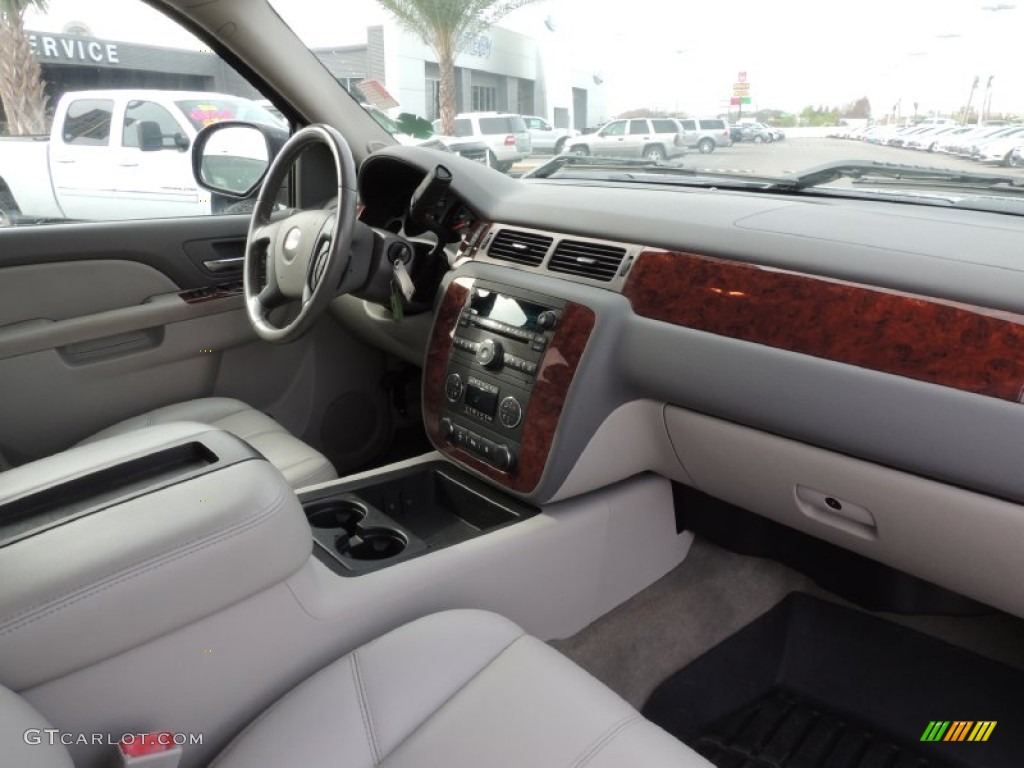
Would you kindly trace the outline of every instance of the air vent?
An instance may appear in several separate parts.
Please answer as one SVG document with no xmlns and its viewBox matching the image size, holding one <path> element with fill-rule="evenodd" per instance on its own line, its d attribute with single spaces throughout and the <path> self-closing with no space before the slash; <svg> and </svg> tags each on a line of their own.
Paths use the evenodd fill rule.
<svg viewBox="0 0 1024 768">
<path fill-rule="evenodd" d="M 557 246 L 548 266 L 549 271 L 565 273 L 601 281 L 611 281 L 615 276 L 626 254 L 625 248 L 586 242 L 563 240 Z"/>
<path fill-rule="evenodd" d="M 492 258 L 509 261 L 530 266 L 537 266 L 542 262 L 553 240 L 550 236 L 512 230 L 502 230 L 495 237 L 488 250 L 488 256 Z"/>
</svg>

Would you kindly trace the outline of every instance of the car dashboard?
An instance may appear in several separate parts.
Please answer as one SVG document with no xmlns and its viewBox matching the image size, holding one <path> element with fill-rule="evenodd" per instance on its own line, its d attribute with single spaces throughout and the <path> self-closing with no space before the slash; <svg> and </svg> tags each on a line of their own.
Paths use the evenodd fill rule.
<svg viewBox="0 0 1024 768">
<path fill-rule="evenodd" d="M 364 223 L 402 232 L 410 194 L 438 162 L 448 162 L 453 178 L 441 216 L 455 243 L 423 348 L 423 411 L 427 433 L 440 452 L 471 472 L 530 501 L 544 502 L 591 491 L 634 474 L 653 471 L 890 564 L 1006 607 L 994 584 L 1017 570 L 1014 549 L 1000 548 L 1024 534 L 1021 399 L 1024 388 L 1024 274 L 1015 263 L 1024 228 L 1013 216 L 885 202 L 613 182 L 519 181 L 412 147 L 377 152 L 364 163 L 360 179 Z M 992 564 L 983 582 L 948 563 L 975 548 Z M 1011 595 L 1015 611 L 1024 608 L 1024 599 Z"/>
</svg>

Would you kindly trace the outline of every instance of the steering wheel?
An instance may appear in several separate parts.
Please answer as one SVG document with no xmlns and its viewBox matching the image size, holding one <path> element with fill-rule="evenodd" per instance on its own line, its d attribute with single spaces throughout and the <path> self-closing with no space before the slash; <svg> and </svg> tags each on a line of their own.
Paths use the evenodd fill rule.
<svg viewBox="0 0 1024 768">
<path fill-rule="evenodd" d="M 243 290 L 248 317 L 258 337 L 270 342 L 287 343 L 295 340 L 308 331 L 338 293 L 349 266 L 352 242 L 356 223 L 356 171 L 352 153 L 345 139 L 336 129 L 324 124 L 313 124 L 299 130 L 287 141 L 269 167 L 255 203 L 247 238 L 243 275 Z M 336 209 L 294 211 L 283 217 L 273 217 L 278 191 L 298 157 L 305 149 L 317 144 L 326 145 L 332 157 L 337 181 Z M 274 325 L 268 317 L 274 309 L 295 301 L 302 302 L 298 314 L 283 326 Z M 265 263 L 265 286 L 259 283 Z"/>
</svg>

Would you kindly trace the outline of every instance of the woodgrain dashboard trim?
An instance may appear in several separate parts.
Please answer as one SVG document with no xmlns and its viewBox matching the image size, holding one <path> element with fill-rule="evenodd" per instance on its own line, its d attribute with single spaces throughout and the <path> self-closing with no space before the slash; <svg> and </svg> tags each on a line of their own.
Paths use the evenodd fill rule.
<svg viewBox="0 0 1024 768">
<path fill-rule="evenodd" d="M 461 310 L 467 299 L 469 288 L 454 280 L 449 286 L 441 302 L 430 337 L 423 380 L 424 394 L 423 404 L 426 429 L 430 439 L 441 452 L 511 490 L 525 494 L 533 492 L 539 484 L 546 466 L 566 397 L 595 324 L 595 314 L 590 308 L 570 302 L 564 306 L 559 324 L 539 366 L 535 385 L 524 415 L 521 450 L 515 467 L 509 472 L 500 471 L 470 453 L 447 442 L 441 435 L 440 423 L 444 398 L 444 387 L 452 340 Z"/>
<path fill-rule="evenodd" d="M 1024 391 L 1024 316 L 870 286 L 683 252 L 644 250 L 637 259 L 622 290 L 637 315 L 685 327 L 1014 402 L 1020 402 Z"/>
</svg>

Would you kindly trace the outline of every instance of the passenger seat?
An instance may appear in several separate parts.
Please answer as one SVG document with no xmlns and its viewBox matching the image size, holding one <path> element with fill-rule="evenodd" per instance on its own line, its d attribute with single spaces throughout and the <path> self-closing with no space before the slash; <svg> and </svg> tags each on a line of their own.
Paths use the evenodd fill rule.
<svg viewBox="0 0 1024 768">
<path fill-rule="evenodd" d="M 448 768 L 623 768 L 711 768 L 711 764 L 641 715 L 605 686 L 544 643 L 498 615 L 476 610 L 454 610 L 427 616 L 388 633 L 341 658 L 293 689 L 246 728 L 216 759 L 211 768 L 347 768 L 444 766 Z M 17 697 L 0 689 L 0 765 L 43 768 L 71 766 L 65 752 L 26 746 L 19 735 L 29 727 L 46 727 L 41 717 Z"/>
</svg>

